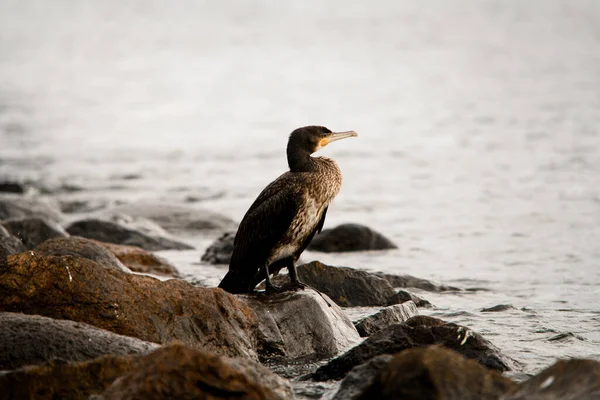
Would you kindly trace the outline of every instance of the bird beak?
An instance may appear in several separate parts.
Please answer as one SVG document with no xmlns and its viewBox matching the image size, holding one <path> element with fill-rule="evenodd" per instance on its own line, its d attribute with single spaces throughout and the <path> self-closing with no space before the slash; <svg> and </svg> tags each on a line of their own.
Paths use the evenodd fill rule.
<svg viewBox="0 0 600 400">
<path fill-rule="evenodd" d="M 352 137 L 356 137 L 359 135 L 354 131 L 346 131 L 344 132 L 334 132 L 330 134 L 321 140 L 319 144 L 321 148 L 322 147 L 325 146 L 330 143 L 338 140 L 347 138 Z"/>
</svg>

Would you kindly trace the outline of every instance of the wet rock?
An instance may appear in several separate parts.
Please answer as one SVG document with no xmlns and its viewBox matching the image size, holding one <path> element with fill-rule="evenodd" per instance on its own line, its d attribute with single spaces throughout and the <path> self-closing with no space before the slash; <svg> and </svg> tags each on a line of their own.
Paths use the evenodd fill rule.
<svg viewBox="0 0 600 400">
<path fill-rule="evenodd" d="M 187 244 L 165 236 L 153 235 L 139 231 L 123 223 L 97 219 L 84 219 L 73 223 L 67 227 L 67 231 L 72 235 L 84 237 L 110 243 L 137 246 L 149 251 L 168 250 L 180 250 L 193 249 L 193 247 Z"/>
<path fill-rule="evenodd" d="M 26 251 L 27 250 L 23 243 L 17 238 L 11 235 L 0 225 L 0 263 L 1 265 L 8 255 L 15 254 Z M 6 237 L 2 232 L 6 232 Z"/>
<path fill-rule="evenodd" d="M 20 239 L 27 249 L 32 249 L 44 241 L 52 238 L 69 236 L 67 232 L 57 223 L 38 217 L 29 217 L 25 218 L 14 218 L 1 221 L 0 222 L 11 234 Z"/>
<path fill-rule="evenodd" d="M 582 400 L 596 400 L 600 399 L 600 362 L 594 360 L 576 359 L 569 360 L 561 360 L 520 385 L 512 394 L 502 398 L 505 400 L 554 400 L 559 399 Z"/>
<path fill-rule="evenodd" d="M 106 212 L 107 215 L 118 214 L 124 214 L 136 217 L 141 217 L 153 221 L 169 232 L 174 233 L 178 233 L 188 231 L 198 231 L 229 230 L 237 228 L 237 224 L 232 220 L 218 213 L 182 204 L 143 202 L 132 203 L 120 205 Z"/>
<path fill-rule="evenodd" d="M 451 399 L 462 400 L 496 400 L 502 395 L 514 389 L 515 383 L 496 372 L 488 370 L 476 362 L 468 359 L 451 350 L 436 346 L 429 346 L 424 348 L 410 349 L 396 354 L 390 362 L 384 366 L 372 383 L 357 399 L 364 400 L 376 399 L 387 400 L 395 399 L 418 400 Z"/>
<path fill-rule="evenodd" d="M 355 326 L 361 337 L 366 337 L 390 325 L 407 321 L 410 318 L 418 314 L 417 308 L 414 302 L 408 300 L 407 302 L 386 307 L 374 314 L 366 317 L 356 322 Z"/>
<path fill-rule="evenodd" d="M 48 221 L 59 222 L 62 220 L 62 215 L 58 207 L 48 201 L 38 198 L 33 198 L 22 196 L 8 195 L 0 196 L 0 220 L 3 220 L 15 218 L 38 217 L 43 218 Z"/>
<path fill-rule="evenodd" d="M 67 319 L 85 323 L 120 334 L 135 337 L 149 342 L 162 343 L 178 340 L 193 347 L 206 349 L 224 355 L 256 359 L 256 339 L 258 323 L 254 312 L 245 304 L 232 295 L 220 289 L 197 288 L 184 281 L 173 279 L 162 282 L 152 277 L 124 273 L 114 269 L 103 268 L 93 261 L 73 256 L 44 256 L 34 252 L 9 256 L 7 266 L 0 273 L 0 311 L 8 311 L 42 315 L 57 319 Z"/>
<path fill-rule="evenodd" d="M 0 399 L 39 400 L 78 400 L 87 399 L 90 395 L 102 393 L 115 379 L 139 365 L 138 359 L 131 356 L 116 356 L 112 355 L 98 358 L 89 361 L 70 363 L 65 363 L 61 361 L 52 361 L 44 365 L 30 366 L 0 374 Z"/>
<path fill-rule="evenodd" d="M 122 263 L 132 271 L 139 273 L 143 273 L 164 276 L 179 277 L 179 273 L 177 269 L 165 259 L 155 254 L 135 246 L 120 245 L 102 242 L 95 242 L 105 248 L 115 255 Z"/>
<path fill-rule="evenodd" d="M 110 268 L 129 273 L 131 272 L 128 268 L 124 266 L 118 258 L 111 252 L 97 242 L 89 239 L 73 236 L 71 237 L 57 238 L 48 240 L 35 248 L 35 253 L 48 256 L 74 256 L 84 258 L 93 261 L 106 268 Z"/>
<path fill-rule="evenodd" d="M 365 306 L 386 306 L 391 304 L 390 300 L 395 294 L 394 290 L 387 281 L 372 274 L 367 272 L 346 267 L 338 267 L 326 265 L 316 261 L 306 264 L 297 267 L 298 275 L 301 281 L 314 288 L 328 295 L 337 304 L 342 307 Z M 278 279 L 285 279 L 288 277 L 282 277 Z"/>
<path fill-rule="evenodd" d="M 101 397 L 107 400 L 163 399 L 292 399 L 294 397 L 290 384 L 270 371 L 265 367 L 247 360 L 233 359 L 179 345 L 172 345 L 158 350 L 140 359 L 140 365 L 124 375 L 110 386 Z"/>
<path fill-rule="evenodd" d="M 307 249 L 314 251 L 327 252 L 343 252 L 373 250 L 395 249 L 397 246 L 384 236 L 366 226 L 358 224 L 343 224 L 331 229 L 325 229 L 320 234 L 315 236 Z"/>
<path fill-rule="evenodd" d="M 201 261 L 212 264 L 229 264 L 233 251 L 233 244 L 235 236 L 235 232 L 226 232 L 212 243 L 201 257 Z"/>
<path fill-rule="evenodd" d="M 430 302 L 414 294 L 404 290 L 400 290 L 393 295 L 388 301 L 393 304 L 396 303 L 400 303 L 400 304 L 405 302 L 410 301 L 414 302 L 417 307 L 429 308 L 433 307 Z"/>
<path fill-rule="evenodd" d="M 392 360 L 393 356 L 385 354 L 375 357 L 364 363 L 353 368 L 343 380 L 340 385 L 337 391 L 331 400 L 351 400 L 355 399 L 365 391 L 371 384 L 381 369 L 382 369 Z"/>
<path fill-rule="evenodd" d="M 495 346 L 478 334 L 464 327 L 449 323 L 437 325 L 421 325 L 411 326 L 415 323 L 409 319 L 407 323 L 395 324 L 373 334 L 360 344 L 321 367 L 313 375 L 313 379 L 320 381 L 332 379 L 341 379 L 354 367 L 378 355 L 385 354 L 391 354 L 415 347 L 419 347 L 434 344 L 440 344 L 446 347 L 457 351 L 468 358 L 473 359 L 488 368 L 502 372 L 517 368 L 518 364 L 509 358 L 501 354 Z M 418 315 L 418 321 L 423 320 Z"/>
<path fill-rule="evenodd" d="M 399 275 L 376 272 L 374 274 L 388 281 L 393 288 L 417 288 L 422 290 L 435 292 L 452 291 L 460 291 L 460 289 L 456 287 L 434 283 L 428 280 L 408 275 Z"/>
<path fill-rule="evenodd" d="M 26 190 L 26 188 L 23 184 L 16 182 L 4 181 L 6 182 L 0 182 L 0 192 L 7 193 L 23 194 Z"/>
<path fill-rule="evenodd" d="M 240 296 L 257 314 L 259 325 L 258 344 L 259 354 L 262 359 L 284 358 L 288 360 L 306 357 L 310 357 L 322 359 L 336 355 L 347 348 L 357 343 L 361 340 L 354 326 L 338 306 L 326 296 L 318 293 L 313 290 L 307 289 L 302 291 L 292 291 L 274 295 L 258 294 L 254 295 Z"/>
<path fill-rule="evenodd" d="M 504 304 L 500 304 L 492 307 L 482 309 L 481 312 L 500 312 L 504 311 L 513 310 L 516 308 L 511 305 Z"/>
<path fill-rule="evenodd" d="M 19 368 L 27 365 L 42 364 L 52 360 L 59 360 L 64 362 L 83 361 L 108 354 L 121 355 L 146 353 L 157 348 L 157 344 L 146 342 L 138 339 L 120 335 L 85 324 L 64 320 L 57 320 L 36 315 L 30 315 L 15 313 L 0 312 L 0 370 L 10 370 Z"/>
</svg>

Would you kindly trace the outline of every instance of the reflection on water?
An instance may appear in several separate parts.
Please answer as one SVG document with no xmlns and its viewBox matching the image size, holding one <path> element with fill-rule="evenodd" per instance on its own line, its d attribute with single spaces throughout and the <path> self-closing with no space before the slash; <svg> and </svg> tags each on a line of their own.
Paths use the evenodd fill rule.
<svg viewBox="0 0 600 400">
<path fill-rule="evenodd" d="M 558 357 L 581 356 L 600 359 L 599 303 L 595 288 L 600 284 L 600 74 L 600 1 L 536 0 L 520 1 L 460 0 L 353 2 L 339 0 L 294 2 L 256 1 L 198 2 L 36 1 L 7 1 L 0 4 L 1 62 L 0 85 L 0 175 L 83 186 L 87 191 L 66 194 L 70 199 L 87 198 L 110 201 L 155 198 L 182 201 L 191 196 L 202 200 L 201 205 L 239 219 L 258 192 L 286 168 L 284 148 L 289 131 L 304 124 L 323 124 L 338 130 L 354 129 L 360 133 L 359 140 L 331 145 L 323 152 L 337 159 L 344 173 L 344 188 L 328 214 L 327 226 L 349 221 L 367 224 L 393 238 L 400 248 L 391 252 L 350 254 L 304 254 L 305 261 L 316 257 L 327 263 L 410 274 L 458 285 L 487 289 L 463 294 L 424 294 L 436 307 L 435 314 L 481 331 L 511 356 L 524 362 L 526 373 L 538 370 Z M 200 278 L 217 282 L 223 268 L 203 269 L 194 264 L 211 238 L 193 238 L 201 246 L 197 252 L 166 255 Z M 480 313 L 480 308 L 509 303 L 516 309 L 498 313 Z M 117 191 L 113 177 L 134 174 L 141 179 L 120 181 Z M 570 332 L 559 341 L 550 338 Z"/>
</svg>

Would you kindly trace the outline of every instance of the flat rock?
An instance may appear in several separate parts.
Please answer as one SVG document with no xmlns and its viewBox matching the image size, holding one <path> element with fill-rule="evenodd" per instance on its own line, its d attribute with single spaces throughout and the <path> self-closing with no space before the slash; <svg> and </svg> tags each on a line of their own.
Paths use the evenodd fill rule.
<svg viewBox="0 0 600 400">
<path fill-rule="evenodd" d="M 33 249 L 38 245 L 49 239 L 59 237 L 66 237 L 70 235 L 57 223 L 38 217 L 27 217 L 25 218 L 13 218 L 1 221 L 0 222 L 12 235 L 20 239 L 27 249 Z"/>
<path fill-rule="evenodd" d="M 430 346 L 421 348 L 405 350 L 395 355 L 392 360 L 384 366 L 367 389 L 354 399 L 365 400 L 377 399 L 384 400 L 400 399 L 413 400 L 496 400 L 502 395 L 514 389 L 516 384 L 495 371 L 490 371 L 476 362 L 466 358 L 454 351 L 438 346 Z"/>
<path fill-rule="evenodd" d="M 202 256 L 200 261 L 211 264 L 229 264 L 233 251 L 233 245 L 236 232 L 226 232 L 221 236 L 214 241 L 206 250 Z"/>
<path fill-rule="evenodd" d="M 363 318 L 360 320 L 355 322 L 355 326 L 361 337 L 366 337 L 390 325 L 407 321 L 410 318 L 418 314 L 417 308 L 414 302 L 408 300 L 407 302 L 386 307 L 380 310 L 376 313 Z"/>
<path fill-rule="evenodd" d="M 157 344 L 147 342 L 134 338 L 120 335 L 85 324 L 66 320 L 57 320 L 41 316 L 16 313 L 0 312 L 0 370 L 12 370 L 28 365 L 41 364 L 54 360 L 59 360 L 64 362 L 83 361 L 95 358 L 106 354 L 121 355 L 146 353 L 157 348 Z"/>
<path fill-rule="evenodd" d="M 143 232 L 122 222 L 117 222 L 90 218 L 77 221 L 68 226 L 67 230 L 71 235 L 84 237 L 104 242 L 118 244 L 137 246 L 149 251 L 168 250 L 180 250 L 193 249 L 192 246 L 169 237 L 153 234 Z"/>
<path fill-rule="evenodd" d="M 134 202 L 136 203 L 122 204 L 106 211 L 104 215 L 124 214 L 136 217 L 141 217 L 153 221 L 169 232 L 174 233 L 178 233 L 188 231 L 200 231 L 229 230 L 237 228 L 237 224 L 229 218 L 218 213 L 184 204 L 177 204 L 157 202 Z"/>
<path fill-rule="evenodd" d="M 271 372 L 268 368 L 247 360 L 223 357 L 216 354 L 179 345 L 172 345 L 160 349 L 146 356 L 140 358 L 138 366 L 114 382 L 101 397 L 107 400 L 166 399 L 247 399 L 282 400 L 295 398 L 289 382 Z"/>
<path fill-rule="evenodd" d="M 136 246 L 120 245 L 96 241 L 96 243 L 105 248 L 115 255 L 124 265 L 134 272 L 173 277 L 179 277 L 179 273 L 177 269 L 165 259 L 153 253 Z"/>
<path fill-rule="evenodd" d="M 381 234 L 364 225 L 348 223 L 340 225 L 332 229 L 325 229 L 320 234 L 315 236 L 308 247 L 310 251 L 331 252 L 344 252 L 374 250 L 396 249 L 397 247 L 393 242 Z"/>
<path fill-rule="evenodd" d="M 257 294 L 240 296 L 256 313 L 259 323 L 258 348 L 261 359 L 279 359 L 283 358 L 287 360 L 309 357 L 316 359 L 322 359 L 336 355 L 349 347 L 358 343 L 361 339 L 355 327 L 339 307 L 325 295 L 310 289 L 300 291 L 293 291 L 272 295 Z"/>
<path fill-rule="evenodd" d="M 417 288 L 422 290 L 434 292 L 455 291 L 460 291 L 460 289 L 456 287 L 435 283 L 431 281 L 409 275 L 400 275 L 377 272 L 374 274 L 388 281 L 393 288 Z"/>
<path fill-rule="evenodd" d="M 41 244 L 35 248 L 35 252 L 41 255 L 52 256 L 74 256 L 84 258 L 93 261 L 106 268 L 110 268 L 125 272 L 131 272 L 115 255 L 97 242 L 90 239 L 74 236 L 70 237 L 64 237 L 51 239 Z"/>
<path fill-rule="evenodd" d="M 501 398 L 504 400 L 556 400 L 560 399 L 579 400 L 600 400 L 600 362 L 594 360 L 578 359 L 571 359 L 569 360 L 561 360 L 520 385 L 512 394 Z"/>
<path fill-rule="evenodd" d="M 393 355 L 383 354 L 375 357 L 353 368 L 343 380 L 340 385 L 337 391 L 331 400 L 352 400 L 358 397 L 370 386 L 380 370 L 384 368 L 393 359 Z"/>
<path fill-rule="evenodd" d="M 206 349 L 223 355 L 256 359 L 256 341 L 258 325 L 255 313 L 245 304 L 232 295 L 220 289 L 197 288 L 184 281 L 173 279 L 162 282 L 152 277 L 125 273 L 114 269 L 103 268 L 93 261 L 73 256 L 45 256 L 34 252 L 8 256 L 7 266 L 0 273 L 0 311 L 8 311 L 42 315 L 57 319 L 66 319 L 85 323 L 120 334 L 138 338 L 149 342 L 164 343 L 176 340 L 193 347 Z"/>
<path fill-rule="evenodd" d="M 16 218 L 39 217 L 57 223 L 61 221 L 63 217 L 57 206 L 46 200 L 39 198 L 34 198 L 25 196 L 13 195 L 2 195 L 0 198 L 0 220 Z"/>
<path fill-rule="evenodd" d="M 319 381 L 333 379 L 338 380 L 342 378 L 355 366 L 363 363 L 376 356 L 383 354 L 391 354 L 411 348 L 435 344 L 439 344 L 459 352 L 468 358 L 476 360 L 485 367 L 502 372 L 516 368 L 518 364 L 513 360 L 501 354 L 495 346 L 478 334 L 464 327 L 452 323 L 417 325 L 410 319 L 405 323 L 395 324 L 373 334 L 360 344 L 321 367 L 313 375 L 313 379 Z M 418 315 L 416 321 L 424 321 Z"/>
</svg>

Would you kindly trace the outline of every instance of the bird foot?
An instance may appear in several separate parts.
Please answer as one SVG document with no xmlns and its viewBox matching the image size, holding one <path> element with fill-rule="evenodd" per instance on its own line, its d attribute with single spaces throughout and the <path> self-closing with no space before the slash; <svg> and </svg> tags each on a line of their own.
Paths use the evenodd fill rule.
<svg viewBox="0 0 600 400">
<path fill-rule="evenodd" d="M 273 294 L 282 293 L 286 291 L 287 290 L 283 288 L 278 286 L 272 285 L 266 285 L 266 286 L 265 290 L 266 294 Z"/>
<path fill-rule="evenodd" d="M 283 287 L 285 290 L 292 291 L 304 290 L 306 287 L 306 285 L 299 281 L 292 281 L 292 282 L 285 284 Z"/>
</svg>

